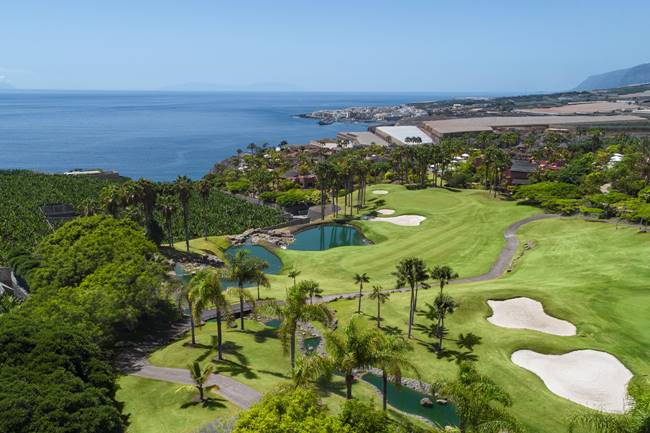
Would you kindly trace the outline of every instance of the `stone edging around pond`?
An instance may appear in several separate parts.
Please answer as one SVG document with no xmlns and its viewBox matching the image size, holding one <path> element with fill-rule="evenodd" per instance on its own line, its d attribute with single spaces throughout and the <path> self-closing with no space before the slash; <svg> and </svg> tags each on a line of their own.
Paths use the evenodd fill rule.
<svg viewBox="0 0 650 433">
<path fill-rule="evenodd" d="M 238 235 L 232 235 L 228 236 L 228 240 L 231 244 L 231 246 L 237 246 L 249 243 L 252 244 L 267 244 L 276 247 L 282 248 L 287 246 L 295 239 L 289 231 L 280 229 L 273 229 L 269 230 L 258 228 L 254 228 L 245 231 Z"/>
</svg>

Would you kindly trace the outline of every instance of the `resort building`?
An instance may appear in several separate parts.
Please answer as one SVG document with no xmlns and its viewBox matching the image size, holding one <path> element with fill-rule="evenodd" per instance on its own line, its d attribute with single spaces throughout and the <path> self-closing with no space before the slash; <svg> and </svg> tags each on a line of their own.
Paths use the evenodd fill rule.
<svg viewBox="0 0 650 433">
<path fill-rule="evenodd" d="M 632 115 L 591 116 L 553 115 L 541 115 L 539 116 L 483 117 L 469 118 L 461 118 L 423 122 L 422 127 L 428 134 L 437 139 L 450 136 L 460 135 L 468 133 L 493 132 L 510 129 L 536 129 L 559 128 L 565 129 L 594 124 L 611 124 L 647 122 L 645 118 Z"/>
<path fill-rule="evenodd" d="M 507 172 L 505 176 L 509 184 L 514 185 L 525 185 L 530 184 L 529 176 L 537 169 L 536 165 L 527 160 L 521 159 L 514 159 L 510 168 Z"/>
<path fill-rule="evenodd" d="M 361 146 L 379 145 L 380 146 L 387 146 L 390 144 L 388 142 L 376 134 L 369 131 L 363 131 L 359 132 L 341 132 L 337 133 L 337 140 L 343 142 L 352 147 Z"/>
<path fill-rule="evenodd" d="M 433 143 L 433 139 L 421 129 L 415 126 L 383 126 L 375 128 L 375 133 L 382 138 L 389 144 L 404 145 L 429 144 Z"/>
</svg>

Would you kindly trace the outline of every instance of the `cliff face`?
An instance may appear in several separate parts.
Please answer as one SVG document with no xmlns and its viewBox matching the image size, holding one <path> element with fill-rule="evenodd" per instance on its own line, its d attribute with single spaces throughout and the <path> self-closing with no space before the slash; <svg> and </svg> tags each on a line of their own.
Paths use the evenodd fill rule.
<svg viewBox="0 0 650 433">
<path fill-rule="evenodd" d="M 587 90 L 614 88 L 640 84 L 650 83 L 650 63 L 647 63 L 628 68 L 591 76 L 578 85 L 575 89 L 580 91 Z"/>
</svg>

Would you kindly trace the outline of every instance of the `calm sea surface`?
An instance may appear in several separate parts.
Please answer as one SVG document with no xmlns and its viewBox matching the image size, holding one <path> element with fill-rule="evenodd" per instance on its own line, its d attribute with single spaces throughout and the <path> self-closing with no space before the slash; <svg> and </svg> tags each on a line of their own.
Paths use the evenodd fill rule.
<svg viewBox="0 0 650 433">
<path fill-rule="evenodd" d="M 181 174 L 197 179 L 207 173 L 214 163 L 235 153 L 238 148 L 244 149 L 249 142 L 275 144 L 285 139 L 292 144 L 307 143 L 310 139 L 332 137 L 341 130 L 366 130 L 367 124 L 337 124 L 321 126 L 314 120 L 296 118 L 297 114 L 322 109 L 364 105 L 381 105 L 449 98 L 450 94 L 287 93 L 218 92 L 212 93 L 156 92 L 28 92 L 0 92 L 0 168 L 21 168 L 47 172 L 60 172 L 76 168 L 100 168 L 114 170 L 133 178 L 143 177 L 158 180 L 170 180 Z"/>
</svg>

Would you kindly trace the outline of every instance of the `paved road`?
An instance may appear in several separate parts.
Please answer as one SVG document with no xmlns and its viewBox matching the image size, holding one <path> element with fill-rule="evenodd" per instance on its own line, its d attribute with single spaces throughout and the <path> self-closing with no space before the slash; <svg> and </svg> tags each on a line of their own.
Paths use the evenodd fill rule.
<svg viewBox="0 0 650 433">
<path fill-rule="evenodd" d="M 244 409 L 248 408 L 259 401 L 261 394 L 249 386 L 228 377 L 217 374 L 212 374 L 205 386 L 217 385 L 220 389 L 216 392 L 231 402 Z M 188 370 L 187 369 L 160 367 L 153 366 L 146 362 L 140 369 L 132 374 L 134 376 L 182 384 L 194 385 L 194 383 Z"/>
</svg>

